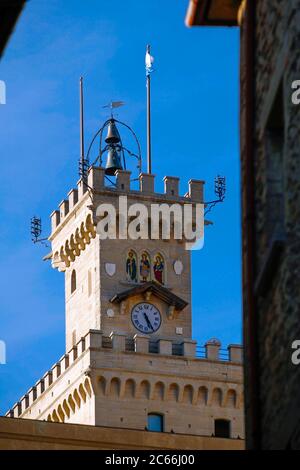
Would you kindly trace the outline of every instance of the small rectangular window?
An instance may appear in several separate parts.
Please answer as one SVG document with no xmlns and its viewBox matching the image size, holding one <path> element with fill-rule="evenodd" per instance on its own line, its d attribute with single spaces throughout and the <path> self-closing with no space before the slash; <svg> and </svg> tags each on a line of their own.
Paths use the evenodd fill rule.
<svg viewBox="0 0 300 470">
<path fill-rule="evenodd" d="M 215 437 L 224 438 L 230 438 L 230 421 L 222 419 L 218 419 L 216 420 L 215 421 L 215 431 L 214 433 Z"/>
<path fill-rule="evenodd" d="M 152 414 L 148 414 L 148 424 L 147 429 L 148 431 L 157 432 L 162 432 L 164 431 L 163 426 L 163 416 L 159 414 L 151 413 Z"/>
</svg>

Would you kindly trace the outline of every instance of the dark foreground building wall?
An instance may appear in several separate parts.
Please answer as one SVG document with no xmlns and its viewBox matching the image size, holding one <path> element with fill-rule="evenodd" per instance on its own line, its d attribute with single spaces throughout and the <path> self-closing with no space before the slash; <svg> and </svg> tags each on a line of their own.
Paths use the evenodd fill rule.
<svg viewBox="0 0 300 470">
<path fill-rule="evenodd" d="M 14 28 L 20 14 L 24 6 L 26 0 L 1 0 L 0 3 L 0 59 L 2 55 L 8 40 Z"/>
<path fill-rule="evenodd" d="M 240 73 L 241 95 L 241 172 L 243 244 L 243 302 L 244 322 L 246 427 L 248 448 L 280 449 L 291 448 L 300 449 L 300 366 L 292 363 L 292 343 L 300 338 L 300 105 L 292 103 L 293 82 L 300 79 L 300 0 L 283 1 L 279 0 L 236 1 L 232 0 L 198 0 L 199 13 L 188 17 L 187 24 L 210 24 L 209 11 L 219 12 L 218 24 L 233 25 L 224 16 L 222 22 L 222 9 L 226 3 L 226 15 L 236 12 L 241 31 L 241 58 Z"/>
</svg>

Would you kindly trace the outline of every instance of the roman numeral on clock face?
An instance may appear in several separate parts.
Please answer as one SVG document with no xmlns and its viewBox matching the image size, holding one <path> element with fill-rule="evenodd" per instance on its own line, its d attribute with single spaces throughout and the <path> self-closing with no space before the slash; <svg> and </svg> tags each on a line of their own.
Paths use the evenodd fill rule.
<svg viewBox="0 0 300 470">
<path fill-rule="evenodd" d="M 154 305 L 145 301 L 134 306 L 132 310 L 131 315 L 132 322 L 136 329 L 143 333 L 150 334 L 155 333 L 160 328 L 161 322 L 161 315 L 159 309 Z"/>
</svg>

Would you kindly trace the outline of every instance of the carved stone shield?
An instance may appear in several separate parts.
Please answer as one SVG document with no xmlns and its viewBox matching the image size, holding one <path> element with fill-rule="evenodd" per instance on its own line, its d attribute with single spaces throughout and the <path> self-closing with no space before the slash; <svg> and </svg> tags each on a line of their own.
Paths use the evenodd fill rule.
<svg viewBox="0 0 300 470">
<path fill-rule="evenodd" d="M 181 275 L 181 274 L 183 270 L 183 264 L 180 260 L 176 260 L 174 263 L 173 268 L 174 266 L 174 270 L 176 274 L 177 275 Z"/>
<path fill-rule="evenodd" d="M 115 274 L 116 270 L 116 264 L 112 263 L 105 263 L 105 269 L 106 273 L 110 276 L 113 276 Z"/>
</svg>

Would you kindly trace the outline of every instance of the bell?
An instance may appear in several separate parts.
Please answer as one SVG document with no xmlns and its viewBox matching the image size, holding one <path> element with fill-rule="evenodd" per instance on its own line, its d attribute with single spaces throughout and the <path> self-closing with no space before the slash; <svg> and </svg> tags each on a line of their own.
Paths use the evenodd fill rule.
<svg viewBox="0 0 300 470">
<path fill-rule="evenodd" d="M 120 139 L 118 131 L 114 121 L 113 119 L 109 121 L 107 135 L 105 139 L 105 142 L 108 144 L 115 144 L 120 142 Z"/>
<path fill-rule="evenodd" d="M 117 169 L 118 170 L 123 170 L 119 154 L 115 147 L 110 147 L 108 151 L 107 160 L 105 170 L 105 174 L 110 175 L 114 175 Z"/>
</svg>

